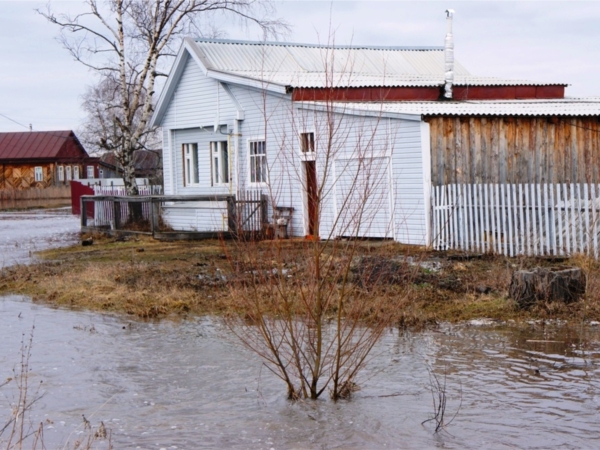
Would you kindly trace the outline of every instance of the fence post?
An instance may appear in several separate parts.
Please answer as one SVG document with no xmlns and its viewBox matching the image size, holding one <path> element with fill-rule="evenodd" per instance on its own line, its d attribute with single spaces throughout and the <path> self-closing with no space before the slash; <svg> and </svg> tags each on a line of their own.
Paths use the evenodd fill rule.
<svg viewBox="0 0 600 450">
<path fill-rule="evenodd" d="M 150 202 L 150 211 L 151 231 L 154 236 L 155 231 L 157 231 L 159 226 L 159 205 L 156 201 L 157 199 L 153 197 L 151 197 Z"/>
<path fill-rule="evenodd" d="M 114 230 L 118 230 L 121 217 L 120 203 L 114 196 L 112 200 L 113 202 L 113 210 L 114 226 Z"/>
<path fill-rule="evenodd" d="M 82 195 L 82 197 L 80 197 L 80 216 L 81 226 L 82 228 L 87 226 L 87 205 L 85 200 Z"/>
<path fill-rule="evenodd" d="M 228 226 L 229 232 L 233 233 L 237 233 L 237 228 L 236 223 L 237 225 L 236 210 L 236 199 L 234 195 L 227 196 L 227 206 Z"/>
<path fill-rule="evenodd" d="M 260 204 L 261 211 L 261 215 L 260 222 L 261 231 L 264 230 L 265 225 L 269 222 L 268 219 L 268 200 L 267 196 L 261 193 L 260 196 L 261 206 Z"/>
</svg>

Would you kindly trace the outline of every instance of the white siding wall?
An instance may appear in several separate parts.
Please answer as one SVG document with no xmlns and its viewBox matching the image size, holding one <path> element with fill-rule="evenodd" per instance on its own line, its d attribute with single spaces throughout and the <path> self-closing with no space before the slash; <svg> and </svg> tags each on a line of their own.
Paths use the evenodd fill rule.
<svg viewBox="0 0 600 450">
<path fill-rule="evenodd" d="M 299 236 L 304 235 L 302 196 L 302 187 L 299 176 L 298 154 L 299 150 L 298 131 L 294 125 L 293 109 L 290 96 L 265 93 L 258 90 L 239 86 L 231 85 L 231 91 L 245 112 L 245 119 L 241 122 L 239 142 L 239 158 L 238 162 L 239 176 L 237 182 L 241 189 L 251 190 L 255 189 L 260 190 L 270 198 L 269 218 L 271 222 L 272 206 L 295 207 L 292 219 L 292 223 L 288 227 L 291 234 Z M 251 185 L 249 177 L 249 141 L 256 139 L 265 139 L 270 182 L 266 185 Z"/>
<path fill-rule="evenodd" d="M 427 225 L 426 196 L 423 177 L 424 171 L 424 163 L 422 141 L 426 136 L 422 136 L 421 122 L 415 121 L 392 121 L 391 127 L 396 135 L 396 144 L 394 148 L 392 160 L 392 186 L 394 198 L 394 218 L 395 240 L 403 243 L 421 245 L 427 245 L 426 238 Z"/>
<path fill-rule="evenodd" d="M 314 127 L 316 131 L 317 163 L 319 182 L 323 187 L 321 197 L 322 208 L 320 230 L 321 237 L 356 236 L 393 238 L 392 215 L 392 198 L 390 190 L 390 157 L 393 141 L 388 130 L 388 119 L 344 114 L 334 114 L 317 111 L 314 115 Z"/>
<path fill-rule="evenodd" d="M 312 124 L 317 133 L 317 166 L 319 182 L 325 184 L 323 191 L 320 231 L 321 237 L 352 236 L 357 234 L 370 237 L 393 238 L 399 242 L 422 245 L 426 243 L 426 210 L 423 174 L 424 173 L 421 122 L 388 118 L 364 117 L 347 114 L 332 114 L 324 112 L 315 112 Z M 326 159 L 334 162 L 325 173 Z"/>
<path fill-rule="evenodd" d="M 205 202 L 199 203 L 189 202 L 163 207 L 163 218 L 174 230 L 183 231 L 197 231 L 201 232 L 220 231 L 227 231 L 227 208 L 225 202 Z"/>
<path fill-rule="evenodd" d="M 336 114 L 295 109 L 289 95 L 278 95 L 242 86 L 230 85 L 230 91 L 246 114 L 239 124 L 239 137 L 212 132 L 215 121 L 232 126 L 236 117 L 236 105 L 218 82 L 205 77 L 194 61 L 188 60 L 180 81 L 163 120 L 165 160 L 165 190 L 166 194 L 201 195 L 235 193 L 237 189 L 259 189 L 269 196 L 272 206 L 295 207 L 290 232 L 298 237 L 307 233 L 306 201 L 303 187 L 305 176 L 300 149 L 299 132 L 315 132 L 317 177 L 323 185 L 320 236 L 324 238 L 354 234 L 348 227 L 349 219 L 356 216 L 356 208 L 362 209 L 365 218 L 360 230 L 363 235 L 394 238 L 402 243 L 425 244 L 426 220 L 424 197 L 422 142 L 420 122 Z M 166 208 L 165 219 L 176 229 L 218 230 L 226 228 L 225 205 L 212 205 L 209 211 L 175 206 Z M 232 184 L 228 187 L 211 187 L 209 142 L 228 139 L 230 158 L 236 169 L 232 171 Z M 248 142 L 253 139 L 265 139 L 271 183 L 255 186 L 249 183 Z M 182 146 L 186 143 L 197 143 L 199 151 L 200 182 L 198 186 L 184 186 Z M 240 152 L 235 155 L 236 142 Z M 358 187 L 362 194 L 352 187 Z"/>
<path fill-rule="evenodd" d="M 212 186 L 210 145 L 211 141 L 229 141 L 229 154 L 233 154 L 233 140 L 227 135 L 219 132 L 227 133 L 227 125 L 232 125 L 236 115 L 236 109 L 228 94 L 218 82 L 205 76 L 195 62 L 188 58 L 180 80 L 161 124 L 163 128 L 164 175 L 165 191 L 166 195 L 220 195 L 235 192 L 236 186 Z M 204 231 L 223 230 L 224 224 L 226 230 L 226 204 L 204 204 L 177 204 L 164 207 L 164 218 L 175 230 L 193 230 Z M 183 144 L 198 144 L 199 184 L 194 186 L 184 186 L 183 168 Z M 214 132 L 216 124 L 222 125 Z M 208 209 L 198 209 L 201 205 Z"/>
<path fill-rule="evenodd" d="M 176 129 L 199 127 L 213 127 L 218 119 L 221 124 L 232 123 L 236 113 L 235 106 L 218 81 L 205 76 L 196 62 L 189 57 L 184 69 L 172 99 L 166 110 L 161 126 L 165 128 Z"/>
</svg>

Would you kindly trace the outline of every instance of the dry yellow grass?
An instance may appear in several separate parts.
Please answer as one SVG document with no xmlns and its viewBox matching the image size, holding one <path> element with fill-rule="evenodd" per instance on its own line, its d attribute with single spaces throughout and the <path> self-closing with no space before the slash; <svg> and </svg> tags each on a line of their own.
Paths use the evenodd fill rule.
<svg viewBox="0 0 600 450">
<path fill-rule="evenodd" d="M 122 313 L 144 318 L 209 314 L 221 314 L 227 311 L 244 312 L 236 296 L 244 291 L 238 279 L 231 281 L 232 267 L 250 263 L 246 251 L 260 252 L 261 270 L 269 270 L 274 244 L 266 242 L 248 247 L 243 245 L 217 241 L 183 242 L 160 242 L 145 238 L 133 238 L 123 241 L 95 236 L 94 245 L 85 247 L 81 246 L 41 252 L 41 262 L 28 266 L 9 267 L 0 272 L 0 293 L 14 293 L 28 295 L 35 300 L 59 306 Z M 469 260 L 454 260 L 443 254 L 437 254 L 389 243 L 365 243 L 360 244 L 359 255 L 384 258 L 410 257 L 416 262 L 434 258 L 442 267 L 439 271 L 423 269 L 417 265 L 407 265 L 408 269 L 401 282 L 385 283 L 359 289 L 355 300 L 381 304 L 382 297 L 393 307 L 399 325 L 420 326 L 442 321 L 458 321 L 484 317 L 499 319 L 559 318 L 570 320 L 600 320 L 600 264 L 585 257 L 578 257 L 561 264 L 581 266 L 588 275 L 588 293 L 584 299 L 572 305 L 542 305 L 529 312 L 519 311 L 507 295 L 511 272 L 517 269 L 552 264 L 546 260 L 532 259 L 512 259 L 490 256 Z M 288 253 L 291 288 L 309 274 L 303 264 L 307 244 L 302 241 L 288 241 L 276 250 Z M 236 273 L 249 273 L 256 268 L 249 267 Z"/>
</svg>

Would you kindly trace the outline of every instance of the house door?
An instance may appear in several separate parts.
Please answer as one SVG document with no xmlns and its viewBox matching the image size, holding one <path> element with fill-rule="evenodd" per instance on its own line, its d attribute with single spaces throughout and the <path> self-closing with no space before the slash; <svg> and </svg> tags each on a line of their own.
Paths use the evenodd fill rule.
<svg viewBox="0 0 600 450">
<path fill-rule="evenodd" d="M 315 161 L 304 161 L 306 188 L 306 203 L 307 207 L 306 216 L 308 220 L 307 226 L 308 236 L 318 237 L 319 233 L 318 226 L 318 196 L 317 181 Z"/>
</svg>

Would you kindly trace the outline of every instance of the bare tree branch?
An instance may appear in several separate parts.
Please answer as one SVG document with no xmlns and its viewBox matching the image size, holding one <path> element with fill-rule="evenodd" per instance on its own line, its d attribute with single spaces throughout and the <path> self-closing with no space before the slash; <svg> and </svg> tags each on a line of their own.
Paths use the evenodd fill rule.
<svg viewBox="0 0 600 450">
<path fill-rule="evenodd" d="M 157 77 L 165 77 L 167 60 L 172 60 L 179 38 L 193 29 L 201 30 L 200 20 L 208 14 L 221 13 L 258 26 L 266 36 L 288 31 L 288 25 L 282 21 L 271 18 L 272 4 L 266 0 L 86 0 L 88 12 L 72 16 L 55 13 L 48 9 L 39 13 L 61 29 L 60 41 L 73 58 L 97 74 L 99 78 L 98 84 L 87 92 L 84 98 L 84 108 L 89 116 L 86 124 L 85 141 L 92 142 L 97 149 L 114 151 L 123 170 L 123 177 L 128 195 L 138 195 L 133 164 L 133 153 L 137 150 L 155 147 L 156 132 L 147 128 L 154 109 L 154 98 Z"/>
</svg>

